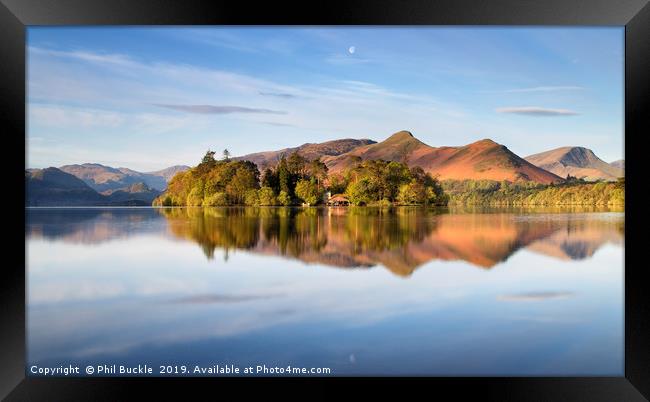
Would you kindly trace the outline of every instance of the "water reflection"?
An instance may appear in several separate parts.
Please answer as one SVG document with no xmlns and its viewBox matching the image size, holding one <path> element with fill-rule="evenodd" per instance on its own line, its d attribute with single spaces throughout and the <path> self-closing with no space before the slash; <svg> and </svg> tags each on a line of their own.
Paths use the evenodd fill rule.
<svg viewBox="0 0 650 402">
<path fill-rule="evenodd" d="M 622 243 L 622 221 L 615 219 L 594 220 L 582 219 L 566 219 L 566 215 L 546 214 L 533 218 L 517 219 L 514 213 L 488 213 L 452 214 L 418 208 L 376 209 L 262 209 L 258 208 L 198 209 L 169 209 L 160 211 L 168 220 L 171 233 L 200 244 L 206 256 L 212 259 L 216 249 L 230 250 L 243 249 L 259 254 L 278 255 L 298 259 L 304 262 L 344 268 L 371 267 L 380 264 L 399 276 L 410 276 L 415 269 L 432 260 L 461 260 L 482 268 L 490 268 L 508 258 L 519 249 L 529 247 L 536 252 L 562 259 L 583 259 L 592 256 L 597 249 L 607 242 Z"/>
<path fill-rule="evenodd" d="M 111 240 L 122 239 L 138 234 L 159 232 L 165 223 L 156 210 L 151 208 L 31 208 L 26 211 L 26 224 L 25 229 L 27 237 L 36 239 L 43 238 L 77 244 L 96 244 Z"/>
<path fill-rule="evenodd" d="M 419 267 L 432 260 L 452 261 L 461 260 L 478 267 L 489 269 L 508 258 L 522 248 L 561 260 L 579 260 L 591 257 L 599 248 L 608 243 L 622 245 L 624 225 L 622 212 L 599 213 L 599 219 L 589 219 L 590 214 L 539 209 L 536 214 L 524 214 L 519 210 L 500 211 L 429 210 L 421 208 L 344 208 L 338 209 L 308 208 L 171 208 L 166 209 L 64 210 L 30 210 L 26 232 L 29 237 L 54 239 L 72 243 L 93 244 L 145 232 L 163 232 L 172 237 L 198 243 L 208 259 L 213 259 L 216 250 L 222 250 L 226 261 L 233 250 L 245 250 L 256 254 L 280 256 L 304 262 L 340 268 L 367 268 L 381 265 L 397 275 L 408 276 Z"/>
<path fill-rule="evenodd" d="M 335 374 L 518 375 L 621 375 L 623 364 L 623 213 L 610 211 L 590 212 L 555 210 L 427 210 L 415 208 L 385 209 L 249 208 L 191 209 L 111 208 L 103 209 L 28 209 L 25 229 L 27 248 L 28 363 L 48 366 L 102 364 L 218 364 L 331 367 Z"/>
</svg>

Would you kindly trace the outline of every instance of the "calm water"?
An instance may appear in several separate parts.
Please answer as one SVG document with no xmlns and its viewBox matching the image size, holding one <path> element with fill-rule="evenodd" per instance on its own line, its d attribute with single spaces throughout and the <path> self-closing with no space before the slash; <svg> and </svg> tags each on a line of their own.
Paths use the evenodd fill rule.
<svg viewBox="0 0 650 402">
<path fill-rule="evenodd" d="M 390 374 L 423 375 L 623 375 L 623 288 L 624 217 L 622 212 L 541 210 L 451 211 L 352 209 L 228 208 L 190 209 L 117 208 L 113 209 L 29 209 L 26 227 L 28 298 L 28 365 L 149 364 L 157 374 L 158 365 L 206 365 L 328 367 L 334 375 Z"/>
</svg>

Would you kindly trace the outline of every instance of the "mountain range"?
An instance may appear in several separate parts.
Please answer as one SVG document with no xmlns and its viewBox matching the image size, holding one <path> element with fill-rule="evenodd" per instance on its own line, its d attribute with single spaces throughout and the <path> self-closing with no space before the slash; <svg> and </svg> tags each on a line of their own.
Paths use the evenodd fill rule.
<svg viewBox="0 0 650 402">
<path fill-rule="evenodd" d="M 561 182 L 569 175 L 590 181 L 597 180 L 613 181 L 624 175 L 624 160 L 609 164 L 600 159 L 589 149 L 582 147 L 562 147 L 521 158 L 506 147 L 487 138 L 464 146 L 445 146 L 433 147 L 417 139 L 409 131 L 400 131 L 379 142 L 368 139 L 343 139 L 317 143 L 306 143 L 296 147 L 250 154 L 232 158 L 236 160 L 248 160 L 256 163 L 260 172 L 268 167 L 274 167 L 281 158 L 295 152 L 309 160 L 320 158 L 327 166 L 330 173 L 341 173 L 362 160 L 377 159 L 405 162 L 411 167 L 418 166 L 442 180 L 454 179 L 459 180 L 533 181 L 545 184 Z M 27 205 L 97 205 L 138 203 L 149 205 L 155 197 L 165 190 L 167 184 L 176 173 L 188 170 L 190 166 L 178 165 L 157 171 L 141 172 L 122 167 L 116 168 L 94 163 L 86 163 L 43 169 L 26 169 Z"/>
<path fill-rule="evenodd" d="M 288 156 L 295 152 L 309 160 L 326 157 L 331 157 L 345 154 L 359 147 L 376 143 L 375 141 L 367 139 L 343 139 L 317 143 L 306 143 L 297 147 L 287 148 L 275 151 L 268 151 L 249 154 L 240 157 L 232 158 L 236 160 L 248 160 L 255 163 L 260 171 L 268 167 L 274 167 L 283 155 Z"/>
<path fill-rule="evenodd" d="M 158 171 L 150 172 L 140 172 L 127 168 L 115 168 L 95 163 L 83 163 L 85 164 L 66 165 L 59 168 L 62 171 L 70 174 L 82 180 L 93 189 L 100 193 L 106 191 L 123 189 L 138 183 L 143 183 L 154 190 L 163 191 L 166 187 L 168 181 L 177 173 L 189 169 L 189 166 L 179 165 L 169 167 Z"/>
<path fill-rule="evenodd" d="M 378 143 L 358 147 L 351 151 L 337 156 L 326 156 L 321 159 L 328 167 L 331 172 L 341 172 L 358 160 L 377 159 L 405 162 L 412 167 L 417 165 L 441 180 L 454 179 L 458 180 L 469 179 L 507 180 L 512 181 L 522 180 L 539 182 L 546 184 L 563 180 L 554 174 L 539 168 L 521 158 L 512 152 L 508 148 L 489 139 L 485 139 L 463 146 L 453 147 L 447 146 L 433 147 L 426 144 L 417 139 L 408 131 L 401 131 L 392 135 L 387 139 Z"/>
<path fill-rule="evenodd" d="M 320 158 L 327 166 L 330 173 L 340 173 L 362 160 L 377 159 L 405 162 L 411 167 L 418 166 L 442 180 L 454 179 L 526 181 L 532 181 L 546 184 L 561 182 L 569 175 L 589 181 L 600 180 L 612 181 L 624 175 L 622 160 L 609 164 L 601 160 L 589 149 L 582 147 L 563 147 L 522 158 L 511 151 L 505 146 L 486 138 L 464 146 L 448 146 L 432 147 L 416 138 L 409 131 L 400 131 L 379 142 L 367 139 L 356 140 L 350 139 L 330 141 L 318 144 L 307 143 L 298 147 L 255 153 L 242 156 L 236 159 L 253 161 L 260 167 L 274 166 L 281 157 L 296 152 L 308 159 Z"/>
<path fill-rule="evenodd" d="M 31 206 L 149 206 L 161 192 L 151 188 L 142 182 L 135 183 L 123 188 L 106 190 L 101 193 L 92 188 L 81 179 L 54 167 L 42 169 L 30 169 L 25 171 L 26 205 Z"/>
<path fill-rule="evenodd" d="M 614 180 L 624 175 L 623 167 L 625 163 L 621 160 L 610 164 L 597 157 L 592 150 L 582 147 L 572 146 L 574 147 L 563 147 L 539 153 L 525 157 L 526 160 L 535 165 L 559 176 L 565 178 L 569 175 L 589 181 L 600 180 L 605 180 L 609 181 Z"/>
</svg>

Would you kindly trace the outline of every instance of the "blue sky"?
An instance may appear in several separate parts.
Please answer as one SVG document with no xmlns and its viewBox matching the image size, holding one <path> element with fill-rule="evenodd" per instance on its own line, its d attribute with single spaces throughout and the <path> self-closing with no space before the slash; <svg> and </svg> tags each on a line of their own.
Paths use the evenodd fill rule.
<svg viewBox="0 0 650 402">
<path fill-rule="evenodd" d="M 225 148 L 238 155 L 342 138 L 371 138 L 379 142 L 398 130 L 407 130 L 431 146 L 457 146 L 489 137 L 522 156 L 572 144 L 588 147 L 607 162 L 623 158 L 624 112 L 624 31 L 622 27 L 573 28 L 459 27 L 259 27 L 29 27 L 28 32 L 28 109 L 27 159 L 29 168 L 91 162 L 148 171 L 179 164 L 195 165 L 208 148 L 219 151 Z"/>
</svg>

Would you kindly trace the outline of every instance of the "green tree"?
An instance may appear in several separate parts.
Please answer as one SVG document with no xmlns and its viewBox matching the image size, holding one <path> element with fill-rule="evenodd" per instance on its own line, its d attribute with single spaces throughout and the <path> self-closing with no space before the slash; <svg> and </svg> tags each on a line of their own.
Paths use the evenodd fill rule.
<svg viewBox="0 0 650 402">
<path fill-rule="evenodd" d="M 202 159 L 201 164 L 204 164 L 212 166 L 216 163 L 216 161 L 214 157 L 215 153 L 214 151 L 208 150 Z"/>
<path fill-rule="evenodd" d="M 287 166 L 290 173 L 294 176 L 304 178 L 305 176 L 306 163 L 306 159 L 300 155 L 297 151 L 296 151 L 291 154 L 287 160 Z"/>
<path fill-rule="evenodd" d="M 223 160 L 227 162 L 230 161 L 230 157 L 231 155 L 229 150 L 228 149 L 224 149 L 223 152 Z"/>
<path fill-rule="evenodd" d="M 288 168 L 286 159 L 283 156 L 280 161 L 277 168 L 278 183 L 279 191 L 284 192 L 288 195 L 292 193 L 290 186 L 290 173 Z"/>
<path fill-rule="evenodd" d="M 216 161 L 214 157 L 215 153 L 214 151 L 208 150 L 197 167 L 192 170 L 195 176 L 200 177 L 204 175 L 216 166 Z"/>
<path fill-rule="evenodd" d="M 311 175 L 316 179 L 317 187 L 320 191 L 321 186 L 321 182 L 327 177 L 328 168 L 327 168 L 326 164 L 321 161 L 319 157 L 310 162 L 309 170 Z"/>
<path fill-rule="evenodd" d="M 375 198 L 372 190 L 370 181 L 367 177 L 363 177 L 355 182 L 349 184 L 345 192 L 348 197 L 349 201 L 354 205 L 366 205 L 372 202 Z"/>
<path fill-rule="evenodd" d="M 358 202 L 371 203 L 377 203 L 383 200 L 383 204 L 389 204 L 397 199 L 401 184 L 408 184 L 411 180 L 412 176 L 411 171 L 406 164 L 394 161 L 390 162 L 381 160 L 366 160 L 347 171 L 345 176 L 348 183 L 348 188 L 358 196 L 358 191 L 363 188 L 363 195 Z M 416 168 L 415 173 L 421 176 L 420 182 L 424 186 L 433 179 L 425 174 L 421 168 Z M 362 179 L 364 179 L 364 183 L 356 184 Z M 353 187 L 349 186 L 355 184 Z"/>
<path fill-rule="evenodd" d="M 295 190 L 295 193 L 298 198 L 309 205 L 316 205 L 322 197 L 321 193 L 319 190 L 315 179 L 308 180 L 306 179 L 300 179 L 297 183 Z"/>
<path fill-rule="evenodd" d="M 261 183 L 262 187 L 268 187 L 278 192 L 279 192 L 279 182 L 277 174 L 271 169 L 267 167 L 264 171 L 262 177 Z"/>
<path fill-rule="evenodd" d="M 328 176 L 328 190 L 333 194 L 337 194 L 345 192 L 346 186 L 347 188 L 347 183 L 344 177 L 340 174 L 332 174 Z"/>
<path fill-rule="evenodd" d="M 265 206 L 277 205 L 277 200 L 274 193 L 273 189 L 270 187 L 265 186 L 260 188 L 258 192 L 259 204 Z"/>
<path fill-rule="evenodd" d="M 260 205 L 260 201 L 259 197 L 258 190 L 254 189 L 250 189 L 246 191 L 245 196 L 245 204 L 251 206 L 253 206 Z"/>
<path fill-rule="evenodd" d="M 162 205 L 166 202 L 172 205 L 207 205 L 212 204 L 224 205 L 229 203 L 240 204 L 245 203 L 245 194 L 247 190 L 259 188 L 259 172 L 256 165 L 249 161 L 214 161 L 214 151 L 208 151 L 199 164 L 190 170 L 176 174 L 169 182 L 166 191 L 155 200 L 156 205 Z M 230 198 L 224 202 L 223 197 Z"/>
<path fill-rule="evenodd" d="M 245 201 L 245 195 L 247 190 L 252 189 L 256 189 L 258 186 L 258 182 L 253 171 L 244 168 L 242 169 L 238 169 L 232 178 L 230 182 L 226 187 L 226 191 L 230 199 L 232 199 L 235 204 L 243 204 Z"/>
<path fill-rule="evenodd" d="M 392 161 L 383 169 L 384 173 L 382 176 L 382 186 L 384 189 L 383 197 L 391 200 L 395 200 L 401 185 L 408 183 L 411 179 L 411 172 L 406 164 Z M 425 175 L 423 170 L 421 168 L 413 170 L 417 174 L 421 174 L 424 180 Z"/>
<path fill-rule="evenodd" d="M 292 200 L 288 193 L 284 191 L 282 191 L 278 194 L 277 201 L 282 205 L 288 206 L 292 204 Z"/>
<path fill-rule="evenodd" d="M 204 198 L 203 206 L 215 207 L 218 206 L 225 206 L 229 205 L 227 197 L 225 193 L 221 192 L 217 192 Z"/>
<path fill-rule="evenodd" d="M 397 199 L 400 204 L 405 205 L 423 204 L 426 199 L 426 191 L 422 185 L 415 180 L 410 183 L 401 185 L 399 189 L 399 193 Z"/>
<path fill-rule="evenodd" d="M 202 205 L 204 196 L 203 195 L 203 190 L 201 186 L 196 186 L 191 189 L 191 190 L 187 197 L 186 201 L 186 205 L 189 206 L 200 206 Z"/>
</svg>

